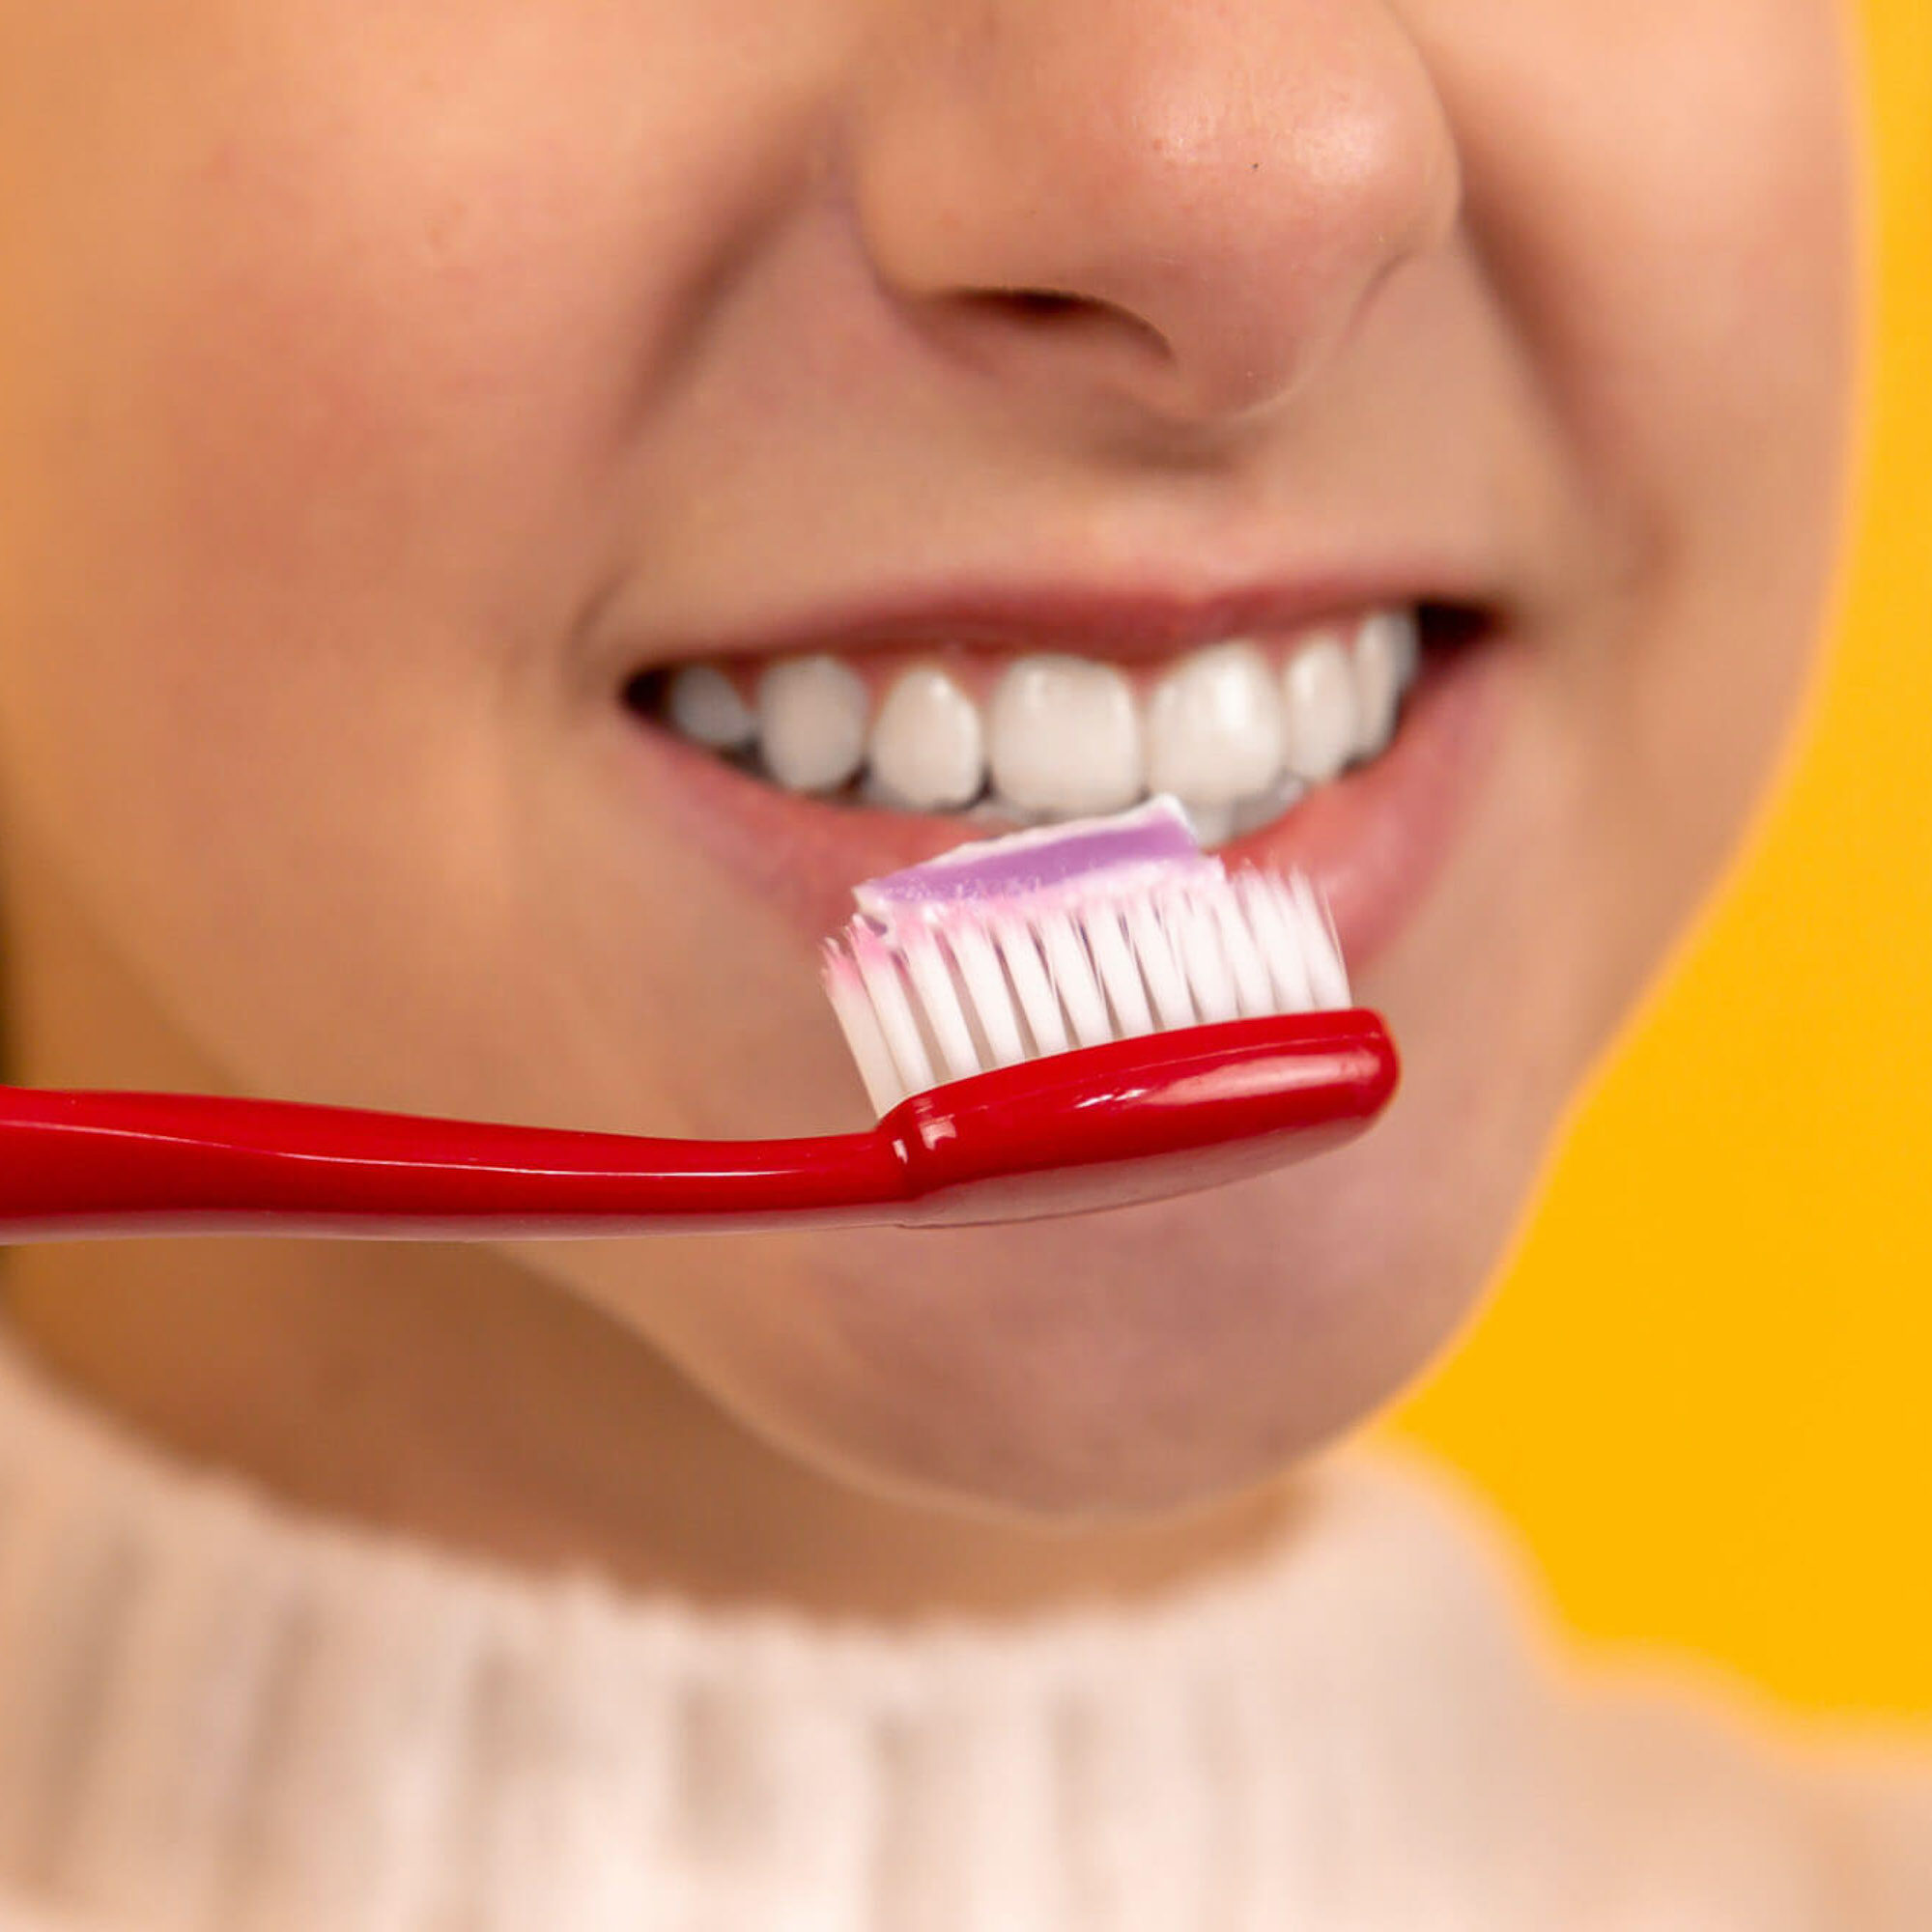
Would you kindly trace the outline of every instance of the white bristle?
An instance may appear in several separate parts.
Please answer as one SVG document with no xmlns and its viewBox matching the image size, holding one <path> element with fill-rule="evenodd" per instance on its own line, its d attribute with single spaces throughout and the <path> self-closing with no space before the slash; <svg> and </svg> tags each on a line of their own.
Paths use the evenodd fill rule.
<svg viewBox="0 0 1932 1932">
<path fill-rule="evenodd" d="M 1115 1037 L 1133 1037 L 1153 1032 L 1155 1026 L 1146 984 L 1123 928 L 1121 910 L 1111 902 L 1101 901 L 1089 908 L 1083 921 L 1083 932 L 1114 1017 Z"/>
<path fill-rule="evenodd" d="M 1190 893 L 1180 896 L 1174 915 L 1180 955 L 1197 1009 L 1204 1023 L 1216 1024 L 1239 1017 L 1235 984 L 1212 914 L 1203 897 Z"/>
<path fill-rule="evenodd" d="M 1033 1040 L 1035 1057 L 1042 1057 L 1067 1050 L 1071 1045 L 1034 934 L 1023 918 L 1004 913 L 995 921 L 994 937 Z"/>
<path fill-rule="evenodd" d="M 1350 990 L 1338 938 L 1326 904 L 1319 899 L 1305 875 L 1296 872 L 1287 884 L 1301 913 L 1305 937 L 1304 944 L 1315 1003 L 1318 1008 L 1344 1008 L 1349 1004 Z"/>
<path fill-rule="evenodd" d="M 1101 1044 L 1113 1037 L 1105 1001 L 1083 939 L 1070 914 L 1064 910 L 1047 913 L 1038 923 L 1052 983 L 1076 1043 L 1082 1046 Z"/>
<path fill-rule="evenodd" d="M 1175 1029 L 1195 1023 L 1196 1015 L 1173 939 L 1155 899 L 1151 895 L 1133 897 L 1126 909 L 1126 925 L 1154 1012 L 1162 1029 Z"/>
<path fill-rule="evenodd" d="M 846 955 L 829 943 L 825 985 L 874 1111 L 881 1116 L 904 1097 L 906 1093 L 878 1022 L 873 1002 Z"/>
<path fill-rule="evenodd" d="M 987 1042 L 991 1060 L 995 1065 L 1012 1065 L 1028 1057 L 1008 980 L 990 937 L 976 913 L 969 911 L 951 918 L 947 929 L 948 944 L 956 962 L 975 1017 Z"/>
<path fill-rule="evenodd" d="M 1232 879 L 1211 862 L 1195 868 L 1085 882 L 1017 901 L 958 900 L 910 911 L 888 927 L 862 917 L 828 950 L 827 987 L 873 1106 L 880 1114 L 941 1081 L 969 1078 L 984 1069 L 1153 1032 L 1276 1013 L 1348 1008 L 1351 997 L 1332 921 L 1307 879 L 1245 871 Z"/>
<path fill-rule="evenodd" d="M 1250 926 L 1256 934 L 1267 965 L 1277 1010 L 1298 1010 L 1314 1006 L 1314 996 L 1304 953 L 1292 917 L 1281 902 L 1276 882 L 1254 871 L 1244 872 L 1236 884 Z"/>
<path fill-rule="evenodd" d="M 952 1079 L 963 1078 L 983 1070 L 963 1008 L 953 972 L 929 926 L 916 924 L 908 934 L 902 952 L 911 982 L 921 1001 L 926 1028 L 935 1039 Z"/>
<path fill-rule="evenodd" d="M 925 1091 L 936 1083 L 913 1009 L 908 998 L 895 954 L 875 936 L 862 929 L 853 935 L 853 956 L 905 1094 Z"/>
<path fill-rule="evenodd" d="M 1274 1010 L 1271 985 L 1263 956 L 1234 889 L 1224 886 L 1208 896 L 1235 987 L 1242 1017 L 1262 1017 Z"/>
</svg>

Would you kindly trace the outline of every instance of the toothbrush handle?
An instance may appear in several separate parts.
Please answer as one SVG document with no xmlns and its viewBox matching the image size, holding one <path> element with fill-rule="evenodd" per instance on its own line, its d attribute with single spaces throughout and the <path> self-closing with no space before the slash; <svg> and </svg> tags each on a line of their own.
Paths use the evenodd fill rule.
<svg viewBox="0 0 1932 1932">
<path fill-rule="evenodd" d="M 166 1235 L 315 1236 L 438 1239 L 511 1238 L 521 1235 L 610 1235 L 674 1227 L 782 1225 L 818 1218 L 863 1219 L 906 1198 L 903 1161 L 878 1131 L 793 1140 L 690 1141 L 482 1123 L 249 1097 L 0 1087 L 0 1242 Z"/>
<path fill-rule="evenodd" d="M 869 1131 L 801 1139 L 689 1141 L 484 1123 L 249 1097 L 0 1088 L 0 1242 L 166 1235 L 314 1236 L 450 1240 L 1010 1220 L 1149 1201 L 1264 1171 L 1358 1132 L 1386 1105 L 1399 1078 L 1394 1047 L 1376 1014 L 1355 1010 L 1234 1021 L 1106 1043 L 954 1081 L 903 1102 Z"/>
</svg>

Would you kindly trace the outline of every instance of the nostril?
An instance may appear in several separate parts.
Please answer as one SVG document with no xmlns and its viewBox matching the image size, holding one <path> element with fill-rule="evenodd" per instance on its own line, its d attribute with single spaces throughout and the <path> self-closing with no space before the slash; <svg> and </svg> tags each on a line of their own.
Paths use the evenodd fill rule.
<svg viewBox="0 0 1932 1932">
<path fill-rule="evenodd" d="M 1050 330 L 1058 335 L 1075 337 L 1117 335 L 1135 342 L 1164 363 L 1173 360 L 1172 347 L 1156 327 L 1131 309 L 1104 299 L 1048 288 L 988 289 L 961 291 L 959 298 L 965 311 L 1032 331 Z"/>
<path fill-rule="evenodd" d="M 981 298 L 986 305 L 1006 310 L 1017 318 L 1029 320 L 1057 320 L 1093 305 L 1087 298 L 1052 290 L 1023 290 L 987 292 Z"/>
</svg>

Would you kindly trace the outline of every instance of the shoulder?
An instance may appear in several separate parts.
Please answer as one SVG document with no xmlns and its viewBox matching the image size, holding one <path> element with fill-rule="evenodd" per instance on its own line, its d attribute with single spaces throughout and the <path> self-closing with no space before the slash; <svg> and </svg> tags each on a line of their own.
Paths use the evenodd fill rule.
<svg viewBox="0 0 1932 1932">
<path fill-rule="evenodd" d="M 1722 1675 L 1689 1661 L 1588 1653 L 1563 1636 L 1525 1549 L 1496 1513 L 1439 1469 L 1381 1453 L 1332 1470 L 1330 1551 L 1346 1562 L 1350 1548 L 1385 1575 L 1369 1642 L 1406 1692 L 1404 1761 L 1422 1778 L 1409 1797 L 1438 1838 L 1445 1824 L 1456 1827 L 1458 1874 L 1482 1870 L 1523 1904 L 1522 1925 L 1559 1924 L 1582 1932 L 1925 1932 L 1932 1913 L 1932 1740 L 1879 1745 L 1797 1719 Z"/>
</svg>

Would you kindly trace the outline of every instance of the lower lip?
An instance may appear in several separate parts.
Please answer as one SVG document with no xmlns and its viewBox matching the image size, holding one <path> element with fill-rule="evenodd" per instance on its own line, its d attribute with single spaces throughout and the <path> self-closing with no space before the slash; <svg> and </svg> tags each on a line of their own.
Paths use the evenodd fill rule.
<svg viewBox="0 0 1932 1932">
<path fill-rule="evenodd" d="M 1446 864 L 1505 724 L 1517 653 L 1506 634 L 1493 631 L 1426 657 L 1392 743 L 1377 759 L 1314 791 L 1281 818 L 1217 849 L 1224 863 L 1305 872 L 1327 899 L 1350 972 L 1359 974 L 1397 941 Z M 953 816 L 913 814 L 823 803 L 750 778 L 708 752 L 626 709 L 624 737 L 640 757 L 653 807 L 678 835 L 819 940 L 841 927 L 852 914 L 851 889 L 865 880 L 930 859 L 989 831 Z"/>
</svg>

